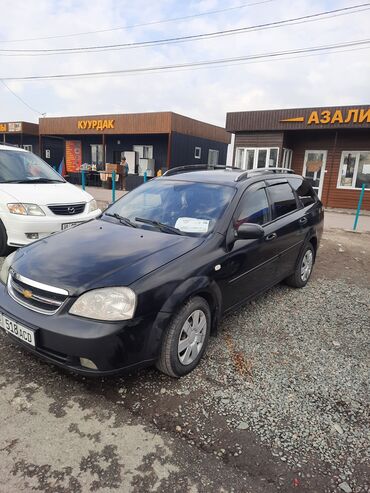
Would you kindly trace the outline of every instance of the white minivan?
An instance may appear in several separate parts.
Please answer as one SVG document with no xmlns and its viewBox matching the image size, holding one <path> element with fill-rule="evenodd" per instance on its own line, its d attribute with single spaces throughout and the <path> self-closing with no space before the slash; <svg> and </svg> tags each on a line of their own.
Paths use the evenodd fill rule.
<svg viewBox="0 0 370 493">
<path fill-rule="evenodd" d="M 98 216 L 101 212 L 92 196 L 79 188 L 67 182 L 45 162 L 34 154 L 23 149 L 6 145 L 0 145 L 0 256 L 7 255 L 9 247 L 23 246 L 54 233 L 74 226 L 79 223 L 87 221 Z"/>
</svg>

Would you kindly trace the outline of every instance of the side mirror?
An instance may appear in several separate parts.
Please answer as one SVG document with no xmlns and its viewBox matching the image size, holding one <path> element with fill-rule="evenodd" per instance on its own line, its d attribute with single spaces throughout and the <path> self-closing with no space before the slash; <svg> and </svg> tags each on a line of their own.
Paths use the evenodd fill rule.
<svg viewBox="0 0 370 493">
<path fill-rule="evenodd" d="M 264 230 L 260 225 L 252 223 L 245 223 L 241 224 L 236 232 L 237 239 L 258 239 L 263 237 L 264 235 Z"/>
</svg>

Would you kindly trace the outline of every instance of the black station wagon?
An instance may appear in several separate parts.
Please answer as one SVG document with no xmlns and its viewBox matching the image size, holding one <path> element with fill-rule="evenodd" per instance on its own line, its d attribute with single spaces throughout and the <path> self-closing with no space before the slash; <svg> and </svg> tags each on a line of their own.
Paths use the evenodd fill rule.
<svg viewBox="0 0 370 493">
<path fill-rule="evenodd" d="M 154 364 L 162 371 L 174 377 L 185 375 L 196 367 L 205 351 L 210 335 L 216 335 L 221 316 L 283 280 L 293 287 L 304 287 L 310 278 L 323 228 L 323 207 L 308 181 L 290 171 L 276 168 L 246 171 L 234 168 L 216 169 L 184 167 L 170 170 L 162 177 L 154 179 L 129 193 L 112 205 L 97 219 L 38 241 L 11 254 L 5 261 L 1 272 L 0 297 L 1 325 L 10 338 L 43 359 L 68 369 L 88 375 L 106 375 Z"/>
</svg>

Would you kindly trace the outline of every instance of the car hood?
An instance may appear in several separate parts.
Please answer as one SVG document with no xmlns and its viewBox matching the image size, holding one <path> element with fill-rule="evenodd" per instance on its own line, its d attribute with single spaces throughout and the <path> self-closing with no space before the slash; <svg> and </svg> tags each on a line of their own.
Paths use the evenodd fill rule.
<svg viewBox="0 0 370 493">
<path fill-rule="evenodd" d="M 0 184 L 0 193 L 8 195 L 10 199 L 16 202 L 31 203 L 40 205 L 57 204 L 63 204 L 85 202 L 92 200 L 91 195 L 77 187 L 67 182 L 62 183 L 16 184 Z"/>
<path fill-rule="evenodd" d="M 168 234 L 156 231 L 128 227 L 116 222 L 111 222 L 107 220 L 96 219 L 61 233 L 56 234 L 32 244 L 19 250 L 12 265 L 16 272 L 30 279 L 53 286 L 67 289 L 71 295 L 78 295 L 87 290 L 102 287 L 118 285 L 128 286 L 140 278 L 197 247 L 203 242 L 203 238 Z"/>
</svg>

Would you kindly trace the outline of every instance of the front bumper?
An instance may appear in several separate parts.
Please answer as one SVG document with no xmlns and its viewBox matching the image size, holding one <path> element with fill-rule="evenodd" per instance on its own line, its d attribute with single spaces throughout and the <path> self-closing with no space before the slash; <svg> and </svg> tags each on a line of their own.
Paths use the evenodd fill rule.
<svg viewBox="0 0 370 493">
<path fill-rule="evenodd" d="M 62 224 L 77 223 L 85 222 L 95 218 L 101 214 L 101 210 L 98 209 L 92 212 L 69 216 L 62 216 L 56 215 L 52 216 L 48 215 L 44 216 L 26 216 L 4 213 L 1 218 L 7 231 L 8 241 L 8 246 L 24 246 L 29 244 L 36 240 L 28 238 L 27 234 L 38 233 L 38 239 L 44 238 L 54 233 L 62 230 Z"/>
<path fill-rule="evenodd" d="M 57 314 L 52 316 L 40 314 L 21 306 L 9 296 L 5 286 L 0 283 L 0 312 L 11 319 L 26 327 L 35 331 L 36 348 L 9 334 L 10 339 L 32 353 L 49 362 L 69 370 L 88 376 L 97 376 L 117 374 L 137 368 L 153 364 L 158 358 L 163 332 L 168 324 L 170 315 L 166 313 L 157 313 L 122 322 L 104 322 L 86 319 L 70 315 L 67 311 L 72 304 L 67 304 L 65 308 Z M 83 367 L 80 362 L 80 358 L 90 359 L 96 365 L 97 369 L 91 369 Z"/>
</svg>

